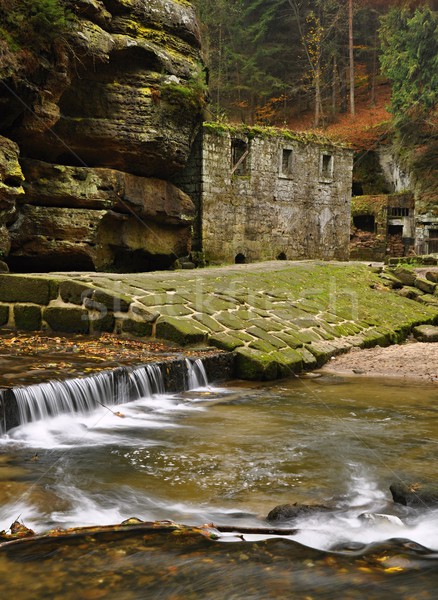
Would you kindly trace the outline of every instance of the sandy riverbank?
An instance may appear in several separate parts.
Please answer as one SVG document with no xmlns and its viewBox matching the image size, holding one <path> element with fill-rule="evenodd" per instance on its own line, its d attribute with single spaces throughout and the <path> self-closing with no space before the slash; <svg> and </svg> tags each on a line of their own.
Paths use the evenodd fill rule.
<svg viewBox="0 0 438 600">
<path fill-rule="evenodd" d="M 438 383 L 438 343 L 423 343 L 410 341 L 400 345 L 396 345 L 384 348 L 376 347 L 369 349 L 352 349 L 349 353 L 335 357 L 328 364 L 323 367 L 322 371 L 327 372 L 360 376 L 393 377 L 421 380 Z"/>
</svg>

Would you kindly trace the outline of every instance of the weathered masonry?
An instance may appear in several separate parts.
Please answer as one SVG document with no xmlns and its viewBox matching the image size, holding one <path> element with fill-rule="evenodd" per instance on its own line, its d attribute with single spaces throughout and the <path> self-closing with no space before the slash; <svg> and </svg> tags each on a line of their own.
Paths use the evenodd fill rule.
<svg viewBox="0 0 438 600">
<path fill-rule="evenodd" d="M 194 249 L 203 251 L 208 262 L 239 263 L 276 259 L 336 259 L 345 260 L 349 258 L 350 205 L 351 198 L 353 154 L 350 150 L 313 135 L 297 134 L 284 130 L 269 128 L 232 127 L 206 123 L 195 145 L 188 165 L 176 183 L 191 196 L 197 208 L 198 218 L 194 241 Z"/>
</svg>

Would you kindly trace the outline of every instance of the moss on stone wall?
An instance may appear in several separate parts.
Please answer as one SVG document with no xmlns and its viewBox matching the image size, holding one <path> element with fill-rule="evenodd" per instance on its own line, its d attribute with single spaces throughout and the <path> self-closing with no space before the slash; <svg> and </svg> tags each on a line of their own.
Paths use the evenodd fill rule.
<svg viewBox="0 0 438 600">
<path fill-rule="evenodd" d="M 349 147 L 345 144 L 339 143 L 321 135 L 310 132 L 296 132 L 289 130 L 275 127 L 253 126 L 242 124 L 232 124 L 216 121 L 212 121 L 203 123 L 204 130 L 212 134 L 221 135 L 229 134 L 233 136 L 238 135 L 244 136 L 251 140 L 256 137 L 265 138 L 269 138 L 280 137 L 286 140 L 304 143 L 310 143 L 328 147 L 337 147 L 344 148 Z"/>
</svg>

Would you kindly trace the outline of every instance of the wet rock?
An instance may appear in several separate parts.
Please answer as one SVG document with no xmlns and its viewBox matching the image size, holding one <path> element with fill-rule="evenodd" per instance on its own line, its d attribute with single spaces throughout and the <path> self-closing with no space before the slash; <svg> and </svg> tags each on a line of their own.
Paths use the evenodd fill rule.
<svg viewBox="0 0 438 600">
<path fill-rule="evenodd" d="M 369 524 L 385 525 L 389 525 L 404 526 L 402 520 L 398 517 L 394 515 L 383 514 L 377 513 L 361 513 L 358 518 L 362 521 L 366 522 Z"/>
<path fill-rule="evenodd" d="M 438 505 L 438 485 L 415 483 L 408 485 L 401 483 L 394 483 L 389 487 L 394 501 L 395 502 L 406 506 L 427 509 L 436 508 Z"/>
<path fill-rule="evenodd" d="M 279 522 L 295 520 L 302 517 L 312 516 L 312 515 L 330 510 L 326 505 L 310 505 L 294 503 L 295 504 L 286 504 L 277 506 L 269 512 L 266 519 L 270 522 Z"/>
</svg>

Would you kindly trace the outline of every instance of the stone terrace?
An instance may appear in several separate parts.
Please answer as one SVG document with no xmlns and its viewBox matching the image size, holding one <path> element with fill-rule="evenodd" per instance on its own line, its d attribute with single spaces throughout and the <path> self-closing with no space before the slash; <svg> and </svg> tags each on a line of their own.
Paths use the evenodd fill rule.
<svg viewBox="0 0 438 600">
<path fill-rule="evenodd" d="M 58 273 L 35 275 L 0 275 L 0 326 L 28 331 L 45 330 L 85 334 L 107 332 L 167 340 L 186 346 L 210 346 L 236 352 L 237 376 L 249 379 L 273 379 L 321 365 L 331 357 L 354 346 L 367 347 L 390 344 L 404 339 L 415 325 L 438 322 L 438 302 L 423 304 L 402 296 L 389 289 L 376 271 L 361 263 L 287 262 L 274 261 L 249 265 L 237 265 L 200 270 L 127 274 L 81 273 Z"/>
</svg>

